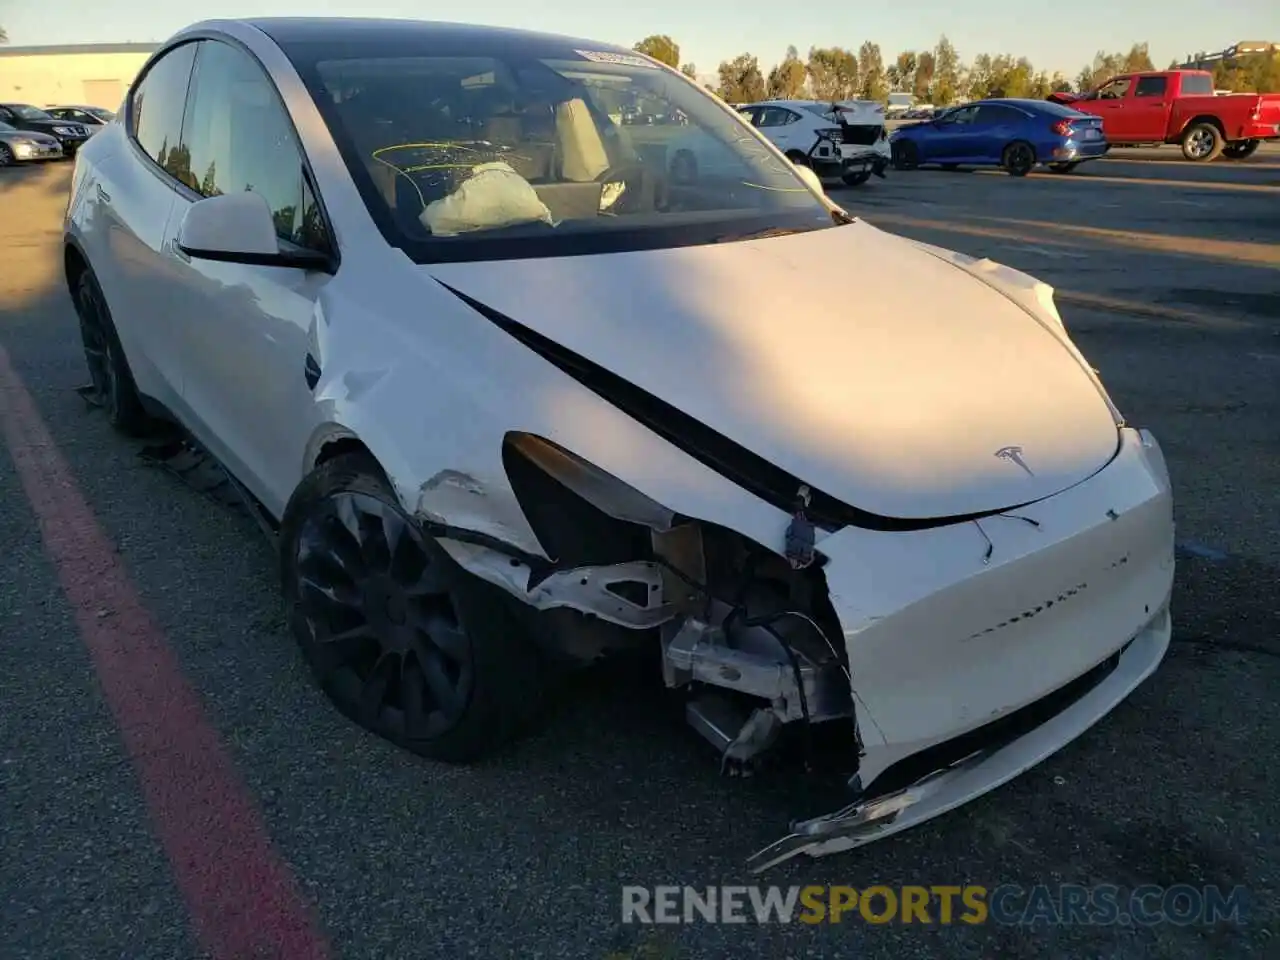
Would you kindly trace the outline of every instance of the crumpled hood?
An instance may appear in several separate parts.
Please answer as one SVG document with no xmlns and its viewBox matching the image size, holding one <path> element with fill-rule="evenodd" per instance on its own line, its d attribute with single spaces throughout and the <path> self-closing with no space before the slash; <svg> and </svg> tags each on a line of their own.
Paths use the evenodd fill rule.
<svg viewBox="0 0 1280 960">
<path fill-rule="evenodd" d="M 1118 430 L 1105 398 L 1054 332 L 988 285 L 907 241 L 860 223 L 802 234 L 722 244 L 593 256 L 440 264 L 421 268 L 443 283 L 640 387 L 828 495 L 883 517 L 919 520 L 983 513 L 1037 500 L 1080 482 L 1108 463 L 1117 450 Z M 512 411 L 512 429 L 519 429 L 519 410 Z"/>
</svg>

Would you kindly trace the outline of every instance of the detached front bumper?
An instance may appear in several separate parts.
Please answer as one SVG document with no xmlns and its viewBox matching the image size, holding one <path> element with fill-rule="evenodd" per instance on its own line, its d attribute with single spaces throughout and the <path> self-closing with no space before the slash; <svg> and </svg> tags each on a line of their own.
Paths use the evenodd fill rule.
<svg viewBox="0 0 1280 960">
<path fill-rule="evenodd" d="M 1019 735 L 1017 722 L 992 733 L 991 744 L 976 747 L 949 767 L 929 773 L 911 784 L 853 804 L 833 813 L 795 824 L 791 833 L 750 857 L 748 867 L 757 873 L 800 854 L 818 857 L 845 851 L 911 828 L 993 790 L 1046 759 L 1101 720 L 1157 669 L 1171 643 L 1171 616 L 1166 606 L 1120 651 L 1052 697 L 1027 709 L 1026 716 L 1012 715 L 1010 721 L 1035 721 L 1034 706 L 1053 707 L 1066 700 L 1064 708 Z"/>
<path fill-rule="evenodd" d="M 1124 427 L 1115 459 L 1091 478 L 1043 501 L 975 522 L 915 532 L 840 531 L 821 542 L 833 603 L 844 627 L 857 724 L 863 741 L 858 774 L 850 783 L 849 806 L 794 825 L 790 834 L 751 858 L 756 871 L 802 853 L 815 857 L 856 847 L 923 822 L 994 789 L 1059 750 L 1102 718 L 1155 670 L 1169 645 L 1174 543 L 1170 482 L 1161 450 L 1152 435 Z"/>
</svg>

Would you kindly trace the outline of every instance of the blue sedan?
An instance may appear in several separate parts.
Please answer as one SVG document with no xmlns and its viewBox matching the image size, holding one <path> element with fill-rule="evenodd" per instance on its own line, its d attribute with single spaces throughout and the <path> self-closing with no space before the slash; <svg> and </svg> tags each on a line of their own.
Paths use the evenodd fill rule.
<svg viewBox="0 0 1280 960">
<path fill-rule="evenodd" d="M 988 99 L 948 109 L 930 121 L 900 127 L 890 136 L 893 161 L 895 168 L 906 171 L 927 163 L 945 167 L 998 165 L 1014 176 L 1025 176 L 1038 164 L 1046 164 L 1053 172 L 1068 173 L 1082 162 L 1105 155 L 1110 147 L 1103 132 L 1101 119 L 1052 102 L 1021 99 Z"/>
</svg>

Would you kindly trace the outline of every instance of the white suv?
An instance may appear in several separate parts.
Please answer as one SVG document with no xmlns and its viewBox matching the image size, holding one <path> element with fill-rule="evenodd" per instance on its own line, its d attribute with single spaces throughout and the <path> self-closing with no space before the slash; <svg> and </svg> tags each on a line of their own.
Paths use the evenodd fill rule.
<svg viewBox="0 0 1280 960">
<path fill-rule="evenodd" d="M 812 167 L 820 177 L 840 176 L 847 185 L 855 186 L 866 182 L 873 173 L 882 177 L 891 157 L 882 104 L 857 101 L 834 103 L 799 100 L 771 100 L 739 107 L 739 111 L 756 127 L 795 162 Z"/>
</svg>

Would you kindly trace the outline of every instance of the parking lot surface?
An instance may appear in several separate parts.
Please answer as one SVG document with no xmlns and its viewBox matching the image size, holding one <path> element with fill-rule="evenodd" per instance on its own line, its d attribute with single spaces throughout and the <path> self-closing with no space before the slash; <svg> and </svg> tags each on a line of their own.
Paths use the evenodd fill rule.
<svg viewBox="0 0 1280 960">
<path fill-rule="evenodd" d="M 335 958 L 1018 957 L 1246 957 L 1275 953 L 1280 807 L 1275 691 L 1280 689 L 1280 151 L 1265 148 L 1246 163 L 1185 164 L 1171 151 L 1123 151 L 1068 176 L 914 171 L 832 195 L 880 228 L 1007 263 L 1056 285 L 1064 321 L 1131 421 L 1158 433 L 1175 479 L 1179 545 L 1174 648 L 1158 673 L 1084 738 L 1009 785 L 923 827 L 845 855 L 788 863 L 758 881 L 779 884 L 1186 884 L 1250 889 L 1244 925 L 987 926 L 900 924 L 638 926 L 621 923 L 622 885 L 752 883 L 742 859 L 783 832 L 792 809 L 786 783 L 719 779 L 713 760 L 651 678 L 608 669 L 575 682 L 544 729 L 501 758 L 465 770 L 427 763 L 366 735 L 339 717 L 312 686 L 282 626 L 271 551 L 248 518 L 216 505 L 142 461 L 73 390 L 87 379 L 74 315 L 61 279 L 60 230 L 70 166 L 0 171 L 0 542 L 7 544 L 0 593 L 0 958 L 331 957 Z M 853 264 L 839 277 L 813 277 L 814 310 L 889 311 L 911 292 L 883 288 Z"/>
</svg>

